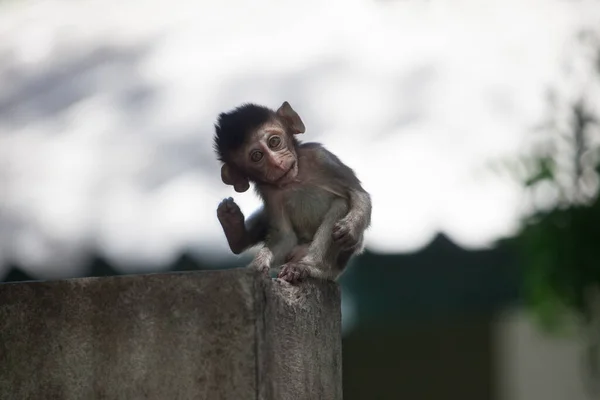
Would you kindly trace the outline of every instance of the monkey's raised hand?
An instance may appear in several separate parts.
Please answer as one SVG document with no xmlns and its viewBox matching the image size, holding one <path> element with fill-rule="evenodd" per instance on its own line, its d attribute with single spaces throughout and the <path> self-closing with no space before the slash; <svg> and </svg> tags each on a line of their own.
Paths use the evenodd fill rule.
<svg viewBox="0 0 600 400">
<path fill-rule="evenodd" d="M 244 216 L 238 205 L 234 201 L 231 197 L 222 200 L 217 209 L 217 217 L 222 227 L 231 249 L 235 254 L 239 254 L 243 249 L 245 243 L 246 231 L 244 223 Z"/>
</svg>

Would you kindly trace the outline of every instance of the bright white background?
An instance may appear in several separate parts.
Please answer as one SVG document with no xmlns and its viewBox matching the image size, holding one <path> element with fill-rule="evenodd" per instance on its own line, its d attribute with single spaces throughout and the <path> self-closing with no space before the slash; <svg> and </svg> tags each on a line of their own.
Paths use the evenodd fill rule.
<svg viewBox="0 0 600 400">
<path fill-rule="evenodd" d="M 547 115 L 546 91 L 552 87 L 568 92 L 582 79 L 564 66 L 576 58 L 574 37 L 582 27 L 594 25 L 600 10 L 594 1 L 376 1 L 372 0 L 298 1 L 197 1 L 104 0 L 71 2 L 18 0 L 0 2 L 0 277 L 8 260 L 19 261 L 38 277 L 76 271 L 80 257 L 92 248 L 125 268 L 139 262 L 156 266 L 172 260 L 181 250 L 190 249 L 210 260 L 230 254 L 214 212 L 219 200 L 232 194 L 247 214 L 259 203 L 253 193 L 237 194 L 221 183 L 211 144 L 215 115 L 249 100 L 276 108 L 286 99 L 299 112 L 308 128 L 304 140 L 320 141 L 355 169 L 374 199 L 373 226 L 367 237 L 368 248 L 381 252 L 417 251 L 441 230 L 462 246 L 473 248 L 491 245 L 495 239 L 513 233 L 524 209 L 517 183 L 490 171 L 490 163 L 515 155 L 528 144 L 532 129 Z"/>
</svg>

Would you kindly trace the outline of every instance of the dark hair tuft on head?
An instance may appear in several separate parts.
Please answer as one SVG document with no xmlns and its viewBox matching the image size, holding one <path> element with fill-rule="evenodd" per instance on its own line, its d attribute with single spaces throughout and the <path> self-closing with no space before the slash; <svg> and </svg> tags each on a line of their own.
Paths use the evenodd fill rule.
<svg viewBox="0 0 600 400">
<path fill-rule="evenodd" d="M 225 161 L 226 154 L 242 146 L 249 133 L 270 120 L 275 116 L 274 111 L 266 107 L 261 106 L 254 104 L 248 103 L 240 106 L 229 112 L 220 114 L 215 125 L 215 133 L 213 147 L 220 161 Z"/>
</svg>

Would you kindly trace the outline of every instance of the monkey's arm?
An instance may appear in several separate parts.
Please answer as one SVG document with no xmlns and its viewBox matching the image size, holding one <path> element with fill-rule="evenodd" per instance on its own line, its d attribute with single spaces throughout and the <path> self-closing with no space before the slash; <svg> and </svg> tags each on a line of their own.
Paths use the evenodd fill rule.
<svg viewBox="0 0 600 400">
<path fill-rule="evenodd" d="M 346 250 L 356 247 L 360 244 L 364 231 L 369 227 L 371 220 L 371 213 L 372 207 L 370 195 L 365 191 L 361 189 L 351 189 L 348 191 L 349 201 L 349 212 L 334 225 L 332 232 L 333 239 L 339 244 L 341 248 Z M 357 248 L 357 251 L 362 250 Z"/>
<path fill-rule="evenodd" d="M 244 222 L 244 216 L 239 207 L 231 197 L 222 201 L 219 205 L 217 212 L 218 217 L 231 250 L 235 254 L 239 254 L 248 248 L 257 244 L 265 240 L 268 226 L 266 215 L 262 207 L 254 213 Z"/>
<path fill-rule="evenodd" d="M 337 222 L 333 228 L 333 239 L 344 249 L 348 249 L 352 248 L 360 243 L 364 232 L 369 226 L 371 222 L 372 204 L 370 196 L 364 189 L 353 170 L 346 165 L 336 156 L 321 146 L 317 148 L 318 158 L 318 162 L 325 171 L 328 178 L 324 185 L 333 193 L 348 200 L 349 205 L 349 209 L 347 214 Z"/>
</svg>

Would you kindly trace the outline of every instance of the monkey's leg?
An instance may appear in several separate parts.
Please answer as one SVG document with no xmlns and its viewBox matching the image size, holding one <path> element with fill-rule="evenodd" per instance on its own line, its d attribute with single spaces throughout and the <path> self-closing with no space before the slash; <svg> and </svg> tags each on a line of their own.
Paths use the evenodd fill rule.
<svg viewBox="0 0 600 400">
<path fill-rule="evenodd" d="M 347 213 L 348 209 L 347 202 L 343 199 L 335 199 L 314 236 L 313 240 L 309 246 L 306 256 L 298 262 L 290 262 L 284 265 L 279 273 L 278 277 L 289 282 L 295 282 L 301 280 L 307 276 L 311 276 L 326 279 L 334 279 L 336 268 L 334 264 L 336 260 L 329 260 L 327 256 L 332 251 L 340 251 L 332 248 L 332 246 L 336 246 L 331 235 L 334 224 Z"/>
<path fill-rule="evenodd" d="M 239 207 L 231 197 L 222 201 L 217 208 L 217 215 L 231 250 L 235 254 L 239 254 L 246 249 L 256 244 L 265 239 L 267 225 L 264 210 L 260 209 L 255 212 L 244 222 L 244 216 Z"/>
<path fill-rule="evenodd" d="M 249 266 L 255 268 L 264 273 L 268 273 L 271 267 L 281 264 L 289 253 L 294 249 L 298 242 L 297 237 L 288 220 L 282 217 L 277 221 L 278 227 L 271 227 L 265 246 L 259 251 L 252 262 Z"/>
<path fill-rule="evenodd" d="M 304 258 L 308 253 L 309 249 L 310 243 L 306 243 L 306 244 L 297 245 L 286 257 L 285 262 L 288 263 L 293 262 L 297 262 Z"/>
</svg>

